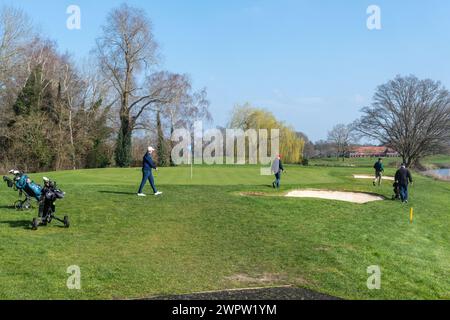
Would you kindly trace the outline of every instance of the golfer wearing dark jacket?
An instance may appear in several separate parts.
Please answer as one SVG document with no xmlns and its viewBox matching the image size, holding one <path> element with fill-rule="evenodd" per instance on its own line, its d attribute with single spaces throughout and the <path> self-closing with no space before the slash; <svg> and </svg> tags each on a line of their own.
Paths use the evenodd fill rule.
<svg viewBox="0 0 450 320">
<path fill-rule="evenodd" d="M 143 189 L 147 180 L 149 181 L 152 188 L 155 196 L 157 196 L 163 194 L 157 190 L 154 182 L 154 178 L 152 173 L 152 169 L 157 170 L 157 168 L 151 156 L 154 151 L 154 148 L 150 147 L 149 146 L 148 150 L 143 159 L 143 166 L 142 171 L 143 175 L 141 183 L 139 188 L 138 195 L 138 196 L 143 197 L 147 196 L 143 193 Z"/>
<path fill-rule="evenodd" d="M 405 164 L 402 164 L 400 169 L 396 172 L 395 177 L 395 182 L 398 183 L 399 187 L 401 201 L 404 203 L 408 203 L 408 187 L 409 183 L 413 183 L 412 177 L 410 171 L 407 169 Z"/>
<path fill-rule="evenodd" d="M 374 164 L 375 174 L 375 181 L 374 179 L 373 184 L 375 187 L 377 183 L 379 187 L 381 185 L 382 177 L 382 175 L 384 171 L 384 166 L 382 160 L 382 158 L 379 158 L 377 162 Z"/>
</svg>

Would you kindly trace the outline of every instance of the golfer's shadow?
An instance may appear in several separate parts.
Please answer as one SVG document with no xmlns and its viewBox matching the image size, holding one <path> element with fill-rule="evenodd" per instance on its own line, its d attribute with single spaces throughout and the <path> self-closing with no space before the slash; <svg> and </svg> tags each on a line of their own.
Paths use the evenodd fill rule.
<svg viewBox="0 0 450 320">
<path fill-rule="evenodd" d="M 134 192 L 129 192 L 113 191 L 108 191 L 102 190 L 97 192 L 107 194 L 125 195 L 136 195 L 136 192 L 132 193 Z"/>
<path fill-rule="evenodd" d="M 0 221 L 0 224 L 6 224 L 10 226 L 8 227 L 15 228 L 20 228 L 27 229 L 31 229 L 31 221 L 27 220 L 16 220 L 12 221 Z"/>
</svg>

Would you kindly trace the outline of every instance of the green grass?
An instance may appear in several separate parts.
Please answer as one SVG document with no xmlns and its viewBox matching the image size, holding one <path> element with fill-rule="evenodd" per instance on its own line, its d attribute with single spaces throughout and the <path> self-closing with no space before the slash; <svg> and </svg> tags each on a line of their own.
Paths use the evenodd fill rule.
<svg viewBox="0 0 450 320">
<path fill-rule="evenodd" d="M 314 166 L 337 167 L 373 167 L 374 163 L 378 160 L 378 157 L 366 158 L 346 158 L 343 162 L 342 158 L 330 157 L 332 158 L 317 158 L 309 160 L 309 165 Z M 420 161 L 422 165 L 429 168 L 438 167 L 450 167 L 450 155 L 435 155 L 424 158 Z M 386 167 L 397 168 L 402 162 L 402 158 L 398 157 L 394 157 L 390 158 L 383 158 L 384 163 Z"/>
<path fill-rule="evenodd" d="M 16 194 L 4 185 L 0 186 L 0 299 L 93 299 L 136 298 L 156 295 L 189 293 L 200 291 L 271 285 L 292 284 L 345 298 L 372 299 L 450 299 L 450 184 L 415 175 L 416 183 L 411 190 L 411 205 L 415 210 L 415 222 L 409 224 L 409 207 L 393 201 L 374 202 L 362 205 L 327 200 L 286 198 L 269 187 L 273 178 L 259 175 L 259 167 L 247 166 L 195 166 L 192 181 L 189 167 L 161 168 L 156 177 L 157 185 L 165 194 L 161 197 L 136 198 L 135 193 L 141 174 L 139 169 L 114 169 L 71 171 L 31 175 L 37 182 L 45 175 L 57 180 L 60 187 L 67 192 L 67 197 L 57 203 L 57 211 L 70 216 L 72 224 L 70 229 L 60 228 L 56 222 L 37 231 L 29 231 L 29 223 L 36 212 L 17 212 L 7 207 L 16 199 Z M 378 188 L 371 187 L 370 181 L 352 179 L 354 173 L 372 173 L 371 168 L 319 167 L 304 167 L 288 166 L 282 181 L 284 191 L 299 188 L 313 188 L 377 192 L 387 197 L 391 196 L 392 188 L 389 182 Z M 382 290 L 369 291 L 366 286 L 367 266 L 378 265 L 382 268 Z M 66 268 L 71 265 L 80 265 L 82 290 L 68 290 Z M 233 276 L 243 274 L 256 279 L 265 276 L 271 281 L 238 282 Z M 240 196 L 240 192 L 266 192 L 265 198 Z M 392 175 L 394 168 L 387 168 L 387 174 Z"/>
<path fill-rule="evenodd" d="M 309 160 L 309 165 L 312 166 L 338 167 L 368 167 L 372 168 L 374 164 L 378 159 L 378 157 L 366 158 L 346 158 L 343 162 L 342 158 L 330 157 L 332 158 L 317 158 Z M 386 167 L 397 167 L 402 163 L 402 159 L 398 157 L 394 157 L 392 158 L 383 158 Z"/>
<path fill-rule="evenodd" d="M 442 167 L 449 168 L 450 166 L 450 155 L 438 155 L 434 156 L 426 157 L 422 162 L 425 166 L 431 168 Z"/>
</svg>

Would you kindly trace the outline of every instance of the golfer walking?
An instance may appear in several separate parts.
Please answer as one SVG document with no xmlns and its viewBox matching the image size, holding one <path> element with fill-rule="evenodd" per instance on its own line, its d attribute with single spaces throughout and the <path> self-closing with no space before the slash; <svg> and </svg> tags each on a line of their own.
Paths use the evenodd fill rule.
<svg viewBox="0 0 450 320">
<path fill-rule="evenodd" d="M 272 184 L 273 188 L 280 189 L 281 173 L 284 172 L 284 168 L 281 160 L 281 156 L 279 154 L 275 159 L 272 164 L 272 172 L 273 172 L 275 176 L 275 180 Z"/>
<path fill-rule="evenodd" d="M 141 183 L 139 188 L 138 195 L 138 196 L 143 197 L 147 196 L 143 193 L 143 189 L 145 185 L 147 180 L 148 180 L 153 190 L 155 196 L 158 196 L 162 194 L 162 192 L 159 192 L 156 188 L 154 181 L 154 176 L 153 178 L 152 170 L 158 170 L 152 158 L 152 155 L 155 150 L 154 148 L 150 147 L 148 147 L 148 151 L 145 155 L 143 159 L 143 164 L 142 171 L 143 175 Z"/>
<path fill-rule="evenodd" d="M 408 203 L 408 187 L 409 183 L 413 183 L 412 177 L 410 171 L 407 169 L 405 164 L 402 164 L 400 168 L 396 173 L 395 178 L 395 182 L 398 183 L 399 187 L 400 196 L 402 203 Z"/>
<path fill-rule="evenodd" d="M 373 184 L 375 187 L 377 183 L 379 187 L 381 185 L 382 177 L 383 172 L 384 174 L 384 166 L 382 160 L 382 158 L 379 158 L 377 162 L 374 164 L 375 174 L 375 181 L 374 179 Z"/>
</svg>

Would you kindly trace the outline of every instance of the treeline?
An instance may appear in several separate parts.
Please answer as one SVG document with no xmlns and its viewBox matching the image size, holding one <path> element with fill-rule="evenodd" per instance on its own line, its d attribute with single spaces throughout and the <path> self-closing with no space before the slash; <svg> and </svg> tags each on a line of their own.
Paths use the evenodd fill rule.
<svg viewBox="0 0 450 320">
<path fill-rule="evenodd" d="M 160 54 L 153 32 L 151 21 L 141 9 L 124 4 L 110 11 L 89 55 L 80 63 L 69 54 L 59 52 L 56 43 L 37 32 L 28 16 L 22 11 L 13 7 L 0 8 L 0 170 L 16 168 L 28 171 L 59 170 L 115 166 L 124 167 L 140 165 L 143 154 L 150 144 L 156 148 L 156 160 L 160 166 L 174 165 L 170 152 L 174 146 L 170 138 L 175 129 L 182 127 L 192 131 L 196 121 L 211 121 L 206 89 L 194 90 L 189 76 L 161 70 L 157 60 Z M 254 129 L 280 129 L 280 151 L 286 163 L 300 163 L 303 158 L 305 139 L 297 134 L 294 129 L 277 120 L 270 112 L 247 105 L 235 107 L 229 124 L 229 128 Z"/>
<path fill-rule="evenodd" d="M 190 127 L 196 120 L 210 120 L 206 90 L 193 91 L 190 78 L 186 75 L 173 73 L 158 69 L 158 46 L 153 35 L 150 19 L 139 9 L 123 4 L 109 13 L 91 53 L 82 64 L 74 62 L 70 54 L 59 52 L 55 42 L 36 32 L 27 15 L 21 10 L 11 7 L 0 8 L 0 169 L 16 168 L 32 171 L 106 167 L 111 165 L 125 167 L 138 163 L 147 145 L 151 143 L 157 147 L 159 165 L 171 165 L 170 153 L 171 149 L 170 134 L 178 126 Z"/>
<path fill-rule="evenodd" d="M 361 117 L 350 124 L 337 124 L 328 134 L 328 140 L 314 143 L 307 141 L 304 155 L 309 158 L 316 157 L 326 157 L 335 156 L 340 157 L 344 160 L 353 146 L 357 145 L 360 139 L 364 138 L 370 141 L 377 141 L 380 145 L 393 150 L 399 154 L 404 164 L 409 167 L 421 167 L 420 160 L 428 156 L 439 154 L 448 154 L 450 146 L 450 92 L 441 82 L 430 79 L 420 79 L 413 75 L 405 76 L 397 75 L 395 78 L 377 87 L 370 105 L 361 109 Z"/>
<path fill-rule="evenodd" d="M 55 43 L 35 33 L 28 17 L 18 9 L 3 7 L 0 13 L 0 158 L 2 169 L 14 167 L 29 171 L 107 166 L 110 162 L 112 149 L 109 140 L 112 130 L 107 120 L 112 105 L 107 105 L 107 89 L 101 81 L 93 81 L 94 73 L 83 72 L 75 66 L 69 55 L 58 53 Z"/>
</svg>

